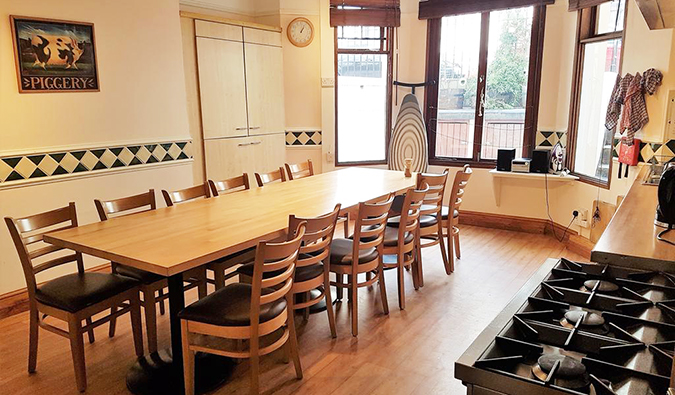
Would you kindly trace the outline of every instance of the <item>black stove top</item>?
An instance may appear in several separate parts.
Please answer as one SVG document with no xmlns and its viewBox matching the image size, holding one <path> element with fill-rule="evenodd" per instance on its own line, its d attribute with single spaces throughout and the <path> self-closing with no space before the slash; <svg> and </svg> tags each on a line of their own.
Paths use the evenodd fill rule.
<svg viewBox="0 0 675 395">
<path fill-rule="evenodd" d="M 457 364 L 457 376 L 467 384 L 487 388 L 507 394 L 609 394 L 662 395 L 668 391 L 675 346 L 675 276 L 669 273 L 640 271 L 604 265 L 582 264 L 562 259 L 549 265 L 533 285 L 519 294 L 524 302 L 511 304 L 512 310 L 501 314 L 502 329 L 495 328 L 489 335 L 494 335 L 490 344 L 483 334 L 472 347 L 476 357 L 470 367 L 475 372 L 464 378 L 464 356 Z M 476 348 L 483 339 L 483 353 Z"/>
</svg>

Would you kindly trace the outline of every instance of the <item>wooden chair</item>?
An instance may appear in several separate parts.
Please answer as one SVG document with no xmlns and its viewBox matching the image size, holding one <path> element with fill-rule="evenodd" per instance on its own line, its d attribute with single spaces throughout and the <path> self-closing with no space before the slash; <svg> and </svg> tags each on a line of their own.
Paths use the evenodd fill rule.
<svg viewBox="0 0 675 395">
<path fill-rule="evenodd" d="M 230 193 L 238 191 L 250 189 L 249 178 L 247 173 L 244 173 L 240 176 L 231 178 L 224 180 L 218 181 L 208 180 L 208 182 L 212 196 L 216 197 L 223 193 Z"/>
<path fill-rule="evenodd" d="M 272 182 L 286 182 L 286 177 L 285 172 L 283 167 L 279 167 L 278 169 L 267 173 L 255 173 L 255 177 L 257 182 L 258 187 L 263 187 L 263 186 Z"/>
<path fill-rule="evenodd" d="M 380 287 L 382 306 L 385 314 L 389 314 L 383 270 L 383 263 L 382 259 L 384 236 L 389 210 L 393 201 L 393 195 L 390 195 L 386 200 L 378 203 L 363 202 L 359 204 L 353 239 L 334 239 L 331 245 L 330 258 L 330 271 L 336 274 L 336 281 L 330 284 L 337 287 L 337 298 L 342 299 L 342 290 L 347 287 L 352 309 L 352 336 L 358 336 L 358 288 L 370 286 L 377 281 Z M 358 274 L 367 274 L 366 280 L 362 282 L 358 281 Z M 347 282 L 343 281 L 344 275 L 347 275 Z"/>
<path fill-rule="evenodd" d="M 289 180 L 293 180 L 307 177 L 315 175 L 311 159 L 306 160 L 308 161 L 297 164 L 290 164 L 286 163 L 285 166 L 286 172 Z M 349 212 L 346 212 L 338 217 L 338 223 L 343 223 L 343 230 L 345 238 L 349 238 L 350 234 L 349 230 L 350 216 Z"/>
<path fill-rule="evenodd" d="M 214 272 L 214 278 L 213 282 L 216 290 L 220 289 L 225 286 L 227 280 L 237 275 L 236 269 L 227 274 L 228 269 L 245 263 L 252 262 L 255 258 L 255 247 L 250 248 L 230 255 L 212 262 L 207 265 L 207 269 Z M 250 189 L 248 173 L 244 173 L 240 176 L 220 181 L 209 180 L 208 182 L 213 196 L 216 197 L 222 195 Z"/>
<path fill-rule="evenodd" d="M 387 226 L 384 236 L 383 259 L 383 267 L 385 270 L 392 269 L 397 269 L 399 309 L 404 310 L 405 308 L 404 269 L 412 269 L 413 281 L 415 289 L 419 288 L 419 278 L 420 266 L 417 261 L 420 241 L 420 225 L 419 220 L 421 209 L 425 196 L 429 189 L 427 185 L 423 185 L 421 189 L 410 188 L 406 193 L 401 209 L 400 221 L 397 227 Z M 389 259 L 392 255 L 396 258 L 392 263 Z"/>
<path fill-rule="evenodd" d="M 308 177 L 314 175 L 313 163 L 312 163 L 311 159 L 301 163 L 295 164 L 290 164 L 286 163 L 285 166 L 287 176 L 289 180 L 291 180 Z"/>
<path fill-rule="evenodd" d="M 210 196 L 209 186 L 207 182 L 203 184 L 171 192 L 162 189 L 162 194 L 164 198 L 165 202 L 168 207 L 175 205 L 173 204 L 181 203 L 189 201 L 200 198 L 209 198 Z"/>
<path fill-rule="evenodd" d="M 148 352 L 153 353 L 158 351 L 157 335 L 156 306 L 159 302 L 160 314 L 165 314 L 164 302 L 168 297 L 168 293 L 164 293 L 164 289 L 168 287 L 168 281 L 166 277 L 113 262 L 111 264 L 113 273 L 132 278 L 140 283 L 139 289 L 143 297 L 141 303 L 144 308 L 148 343 Z M 111 218 L 133 214 L 156 209 L 155 191 L 151 189 L 147 192 L 142 194 L 106 201 L 94 200 L 95 205 L 101 221 L 106 221 Z M 206 295 L 206 286 L 203 280 L 202 269 L 198 268 L 185 273 L 183 278 L 186 282 L 185 291 L 197 287 L 201 298 Z M 116 324 L 114 317 L 110 322 L 109 337 L 114 336 Z"/>
<path fill-rule="evenodd" d="M 306 230 L 299 253 L 299 258 L 297 262 L 292 292 L 295 298 L 294 310 L 303 310 L 305 319 L 308 319 L 310 307 L 319 303 L 325 299 L 330 329 L 333 338 L 337 337 L 336 332 L 335 318 L 331 300 L 329 270 L 330 266 L 328 260 L 330 248 L 337 220 L 341 205 L 337 204 L 332 212 L 315 218 L 301 218 L 291 215 L 289 219 L 289 229 L 297 229 L 301 223 L 306 223 Z M 253 278 L 254 263 L 241 265 L 236 271 L 247 279 Z M 311 290 L 319 290 L 320 294 L 314 298 L 311 298 Z"/>
<path fill-rule="evenodd" d="M 294 322 L 292 289 L 294 274 L 300 246 L 305 233 L 305 226 L 303 222 L 297 229 L 290 231 L 290 240 L 278 243 L 261 242 L 257 245 L 252 284 L 237 283 L 228 285 L 184 309 L 179 315 L 182 329 L 184 370 L 186 394 L 190 395 L 194 394 L 194 369 L 196 352 L 204 352 L 236 358 L 250 358 L 251 382 L 250 393 L 255 394 L 259 393 L 259 357 L 270 353 L 286 345 L 289 356 L 294 362 L 297 378 L 302 379 L 302 371 L 298 352 L 296 332 Z M 240 350 L 236 344 L 248 339 L 248 349 Z"/>
<path fill-rule="evenodd" d="M 444 263 L 445 271 L 449 276 L 452 272 L 443 240 L 442 205 L 448 174 L 448 168 L 442 174 L 418 173 L 417 178 L 417 189 L 424 189 L 420 187 L 426 183 L 429 189 L 426 195 L 421 209 L 419 221 L 420 223 L 420 236 L 421 240 L 418 255 L 419 274 L 418 283 L 420 287 L 424 286 L 423 272 L 422 267 L 421 250 L 424 248 L 440 245 L 441 255 Z M 388 225 L 397 227 L 400 220 L 400 215 L 389 219 Z"/>
<path fill-rule="evenodd" d="M 442 211 L 442 219 L 444 230 L 444 236 L 447 237 L 447 248 L 451 271 L 454 271 L 454 261 L 456 256 L 457 260 L 461 258 L 459 234 L 459 209 L 463 201 L 464 191 L 472 174 L 472 170 L 467 163 L 463 169 L 455 174 L 449 202 L 449 206 L 443 206 Z M 450 219 L 449 213 L 454 213 Z"/>
<path fill-rule="evenodd" d="M 36 372 L 39 327 L 69 339 L 78 391 L 84 392 L 87 386 L 83 333 L 88 332 L 90 342 L 94 342 L 93 329 L 123 314 L 130 313 L 136 356 L 143 356 L 143 347 L 139 295 L 136 280 L 114 274 L 94 273 L 85 272 L 81 252 L 75 252 L 63 255 L 70 250 L 45 243 L 42 238 L 46 233 L 78 226 L 75 204 L 71 203 L 66 207 L 18 219 L 6 217 L 5 220 L 23 267 L 29 299 L 29 344 L 28 373 Z M 36 275 L 46 270 L 76 261 L 77 273 L 62 276 L 38 285 Z M 45 322 L 48 316 L 67 322 L 68 329 L 64 330 Z M 104 311 L 114 309 L 114 313 L 92 321 L 93 316 Z"/>
</svg>

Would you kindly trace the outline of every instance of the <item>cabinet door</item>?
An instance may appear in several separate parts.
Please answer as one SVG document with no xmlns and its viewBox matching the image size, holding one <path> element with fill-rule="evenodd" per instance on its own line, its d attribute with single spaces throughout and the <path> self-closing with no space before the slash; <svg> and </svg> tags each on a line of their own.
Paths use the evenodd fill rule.
<svg viewBox="0 0 675 395">
<path fill-rule="evenodd" d="M 282 52 L 281 47 L 245 43 L 247 88 L 249 123 L 249 134 L 254 135 L 278 133 L 283 133 L 285 126 Z"/>
<path fill-rule="evenodd" d="M 197 46 L 199 78 L 203 129 L 204 139 L 227 137 L 246 136 L 248 130 L 246 100 L 246 89 L 244 63 L 243 43 L 223 40 L 197 37 Z"/>
<path fill-rule="evenodd" d="M 252 138 L 247 137 L 241 138 L 233 138 L 205 140 L 204 144 L 205 148 L 206 174 L 208 179 L 219 180 L 234 177 L 240 175 L 244 172 L 252 172 L 250 168 L 254 163 Z"/>
<path fill-rule="evenodd" d="M 285 147 L 284 134 L 274 134 L 262 136 L 251 136 L 252 155 L 251 172 L 269 172 L 284 166 L 285 160 Z"/>
</svg>

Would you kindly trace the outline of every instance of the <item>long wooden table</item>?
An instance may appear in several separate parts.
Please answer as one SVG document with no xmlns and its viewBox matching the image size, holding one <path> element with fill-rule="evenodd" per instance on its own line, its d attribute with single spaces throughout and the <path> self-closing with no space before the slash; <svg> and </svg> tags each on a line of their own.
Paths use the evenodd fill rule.
<svg viewBox="0 0 675 395">
<path fill-rule="evenodd" d="M 203 199 L 52 233 L 44 237 L 46 242 L 168 277 L 173 364 L 176 393 L 183 393 L 180 320 L 176 316 L 185 306 L 182 278 L 183 272 L 255 245 L 260 241 L 276 237 L 285 232 L 289 214 L 311 217 L 330 212 L 338 202 L 344 212 L 355 209 L 359 202 L 383 197 L 392 192 L 401 193 L 414 185 L 415 178 L 405 178 L 403 172 L 366 168 L 349 168 L 288 182 L 274 184 L 209 199 Z"/>
</svg>

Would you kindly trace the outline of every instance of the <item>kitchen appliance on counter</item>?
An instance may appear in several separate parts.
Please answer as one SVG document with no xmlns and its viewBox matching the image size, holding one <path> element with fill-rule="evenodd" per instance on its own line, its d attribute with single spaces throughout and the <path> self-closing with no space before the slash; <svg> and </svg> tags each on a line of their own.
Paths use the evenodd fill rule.
<svg viewBox="0 0 675 395">
<path fill-rule="evenodd" d="M 530 171 L 531 159 L 527 158 L 520 158 L 518 159 L 514 159 L 513 158 L 511 168 L 512 166 L 512 172 L 525 173 L 529 173 Z"/>
<path fill-rule="evenodd" d="M 526 394 L 549 395 L 573 394 L 578 395 L 665 395 L 669 388 L 675 344 L 675 274 L 663 272 L 643 271 L 608 265 L 576 263 L 565 259 L 549 259 L 456 363 L 455 374 L 467 387 L 468 393 L 473 395 Z"/>
</svg>

